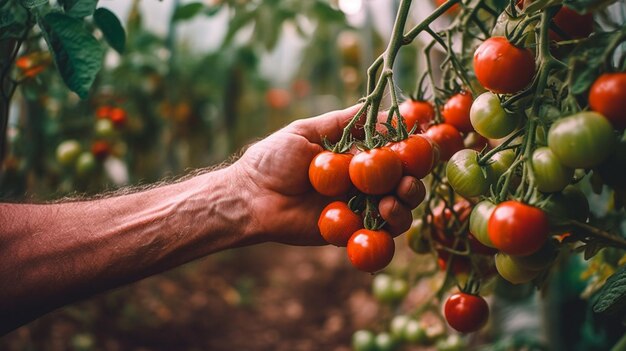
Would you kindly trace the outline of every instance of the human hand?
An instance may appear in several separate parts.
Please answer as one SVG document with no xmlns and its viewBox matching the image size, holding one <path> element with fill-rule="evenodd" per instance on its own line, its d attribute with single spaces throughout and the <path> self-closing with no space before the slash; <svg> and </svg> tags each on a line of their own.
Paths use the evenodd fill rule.
<svg viewBox="0 0 626 351">
<path fill-rule="evenodd" d="M 258 241 L 273 241 L 296 245 L 318 245 L 325 244 L 317 226 L 318 217 L 325 206 L 334 199 L 318 194 L 311 186 L 308 176 L 309 165 L 315 155 L 323 150 L 321 137 L 325 136 L 330 142 L 336 142 L 340 137 L 343 129 L 361 106 L 357 105 L 340 111 L 333 111 L 317 117 L 298 120 L 251 146 L 233 166 L 241 188 L 248 192 L 248 201 L 252 214 L 251 230 Z M 379 203 L 379 211 L 386 224 L 386 229 L 394 236 L 401 234 L 409 228 L 412 222 L 411 209 L 418 205 L 418 179 L 406 176 L 401 179 L 394 195 L 385 196 Z"/>
</svg>

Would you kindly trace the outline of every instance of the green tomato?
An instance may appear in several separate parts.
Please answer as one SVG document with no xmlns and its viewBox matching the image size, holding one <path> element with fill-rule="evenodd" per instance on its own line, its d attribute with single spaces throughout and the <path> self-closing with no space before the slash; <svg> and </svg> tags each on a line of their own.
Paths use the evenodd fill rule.
<svg viewBox="0 0 626 351">
<path fill-rule="evenodd" d="M 475 205 L 470 215 L 469 224 L 469 230 L 480 243 L 491 248 L 495 248 L 494 244 L 492 243 L 487 231 L 487 225 L 490 217 L 494 210 L 496 206 L 495 204 L 488 200 L 484 200 Z"/>
<path fill-rule="evenodd" d="M 352 347 L 354 351 L 377 351 L 376 338 L 374 334 L 370 331 L 366 330 L 358 330 L 353 334 L 352 339 Z"/>
<path fill-rule="evenodd" d="M 495 265 L 497 270 L 501 277 L 513 284 L 520 284 L 529 282 L 538 276 L 541 271 L 539 270 L 532 270 L 524 267 L 512 260 L 510 256 L 500 252 L 495 255 Z"/>
<path fill-rule="evenodd" d="M 458 335 L 452 334 L 445 339 L 438 341 L 436 345 L 437 351 L 460 351 L 465 349 L 465 345 L 462 339 Z"/>
<path fill-rule="evenodd" d="M 492 139 L 498 139 L 506 136 L 516 129 L 519 122 L 519 115 L 508 115 L 501 105 L 498 96 L 490 92 L 486 92 L 477 97 L 473 103 L 470 110 L 470 121 L 476 132 L 484 137 Z"/>
<path fill-rule="evenodd" d="M 97 167 L 97 162 L 95 158 L 91 152 L 82 152 L 78 157 L 75 164 L 75 169 L 77 176 L 82 177 L 86 176 L 94 172 Z"/>
<path fill-rule="evenodd" d="M 424 229 L 423 220 L 417 219 L 413 220 L 412 224 L 408 231 L 405 234 L 408 246 L 417 254 L 425 254 L 431 252 L 429 240 L 424 236 Z"/>
<path fill-rule="evenodd" d="M 539 271 L 544 269 L 550 265 L 554 260 L 556 256 L 557 252 L 555 244 L 553 240 L 548 240 L 541 249 L 530 255 L 526 256 L 509 256 L 512 261 L 518 266 L 533 271 Z"/>
<path fill-rule="evenodd" d="M 395 278 L 392 282 L 391 288 L 394 301 L 398 301 L 404 298 L 407 294 L 409 290 L 409 287 L 407 282 L 403 279 L 399 278 Z"/>
<path fill-rule="evenodd" d="M 427 338 L 426 331 L 418 321 L 414 319 L 410 319 L 406 324 L 404 330 L 404 340 L 409 343 L 416 344 L 420 344 L 426 342 Z"/>
<path fill-rule="evenodd" d="M 376 335 L 375 340 L 376 349 L 379 351 L 391 351 L 395 349 L 396 347 L 396 342 L 392 336 L 389 333 L 383 332 Z"/>
<path fill-rule="evenodd" d="M 408 284 L 403 280 L 394 278 L 388 274 L 380 273 L 375 276 L 373 280 L 372 287 L 372 292 L 375 298 L 382 302 L 391 303 L 400 300 L 408 291 Z"/>
<path fill-rule="evenodd" d="M 611 152 L 615 139 L 612 126 L 606 118 L 595 112 L 581 112 L 558 120 L 551 126 L 548 136 L 548 145 L 563 165 L 573 168 L 590 168 L 598 165 L 608 158 Z"/>
<path fill-rule="evenodd" d="M 515 160 L 516 153 L 511 149 L 506 149 L 496 153 L 490 158 L 488 167 L 490 168 L 493 176 L 494 181 L 497 181 L 512 165 Z"/>
<path fill-rule="evenodd" d="M 400 341 L 404 340 L 404 335 L 406 326 L 410 320 L 410 317 L 403 315 L 396 315 L 391 321 L 389 329 L 390 329 L 390 333 L 394 338 L 396 340 Z"/>
<path fill-rule="evenodd" d="M 487 167 L 481 167 L 478 163 L 478 152 L 470 149 L 465 149 L 459 151 L 452 156 L 448 162 L 446 168 L 446 175 L 450 185 L 456 192 L 465 197 L 474 197 L 487 193 L 492 182 L 491 170 Z"/>
<path fill-rule="evenodd" d="M 538 190 L 545 192 L 554 192 L 561 191 L 564 187 L 570 183 L 574 174 L 574 169 L 565 166 L 561 164 L 556 156 L 549 147 L 540 147 L 533 152 L 531 160 L 535 176 L 535 184 Z"/>
<path fill-rule="evenodd" d="M 81 146 L 79 142 L 75 140 L 67 140 L 59 144 L 56 150 L 56 156 L 57 160 L 61 165 L 65 166 L 69 166 L 73 164 L 81 153 Z"/>
<path fill-rule="evenodd" d="M 116 131 L 114 125 L 112 121 L 108 119 L 98 119 L 96 122 L 95 127 L 94 125 L 95 135 L 99 138 L 103 138 L 105 139 L 114 137 L 116 135 Z"/>
</svg>

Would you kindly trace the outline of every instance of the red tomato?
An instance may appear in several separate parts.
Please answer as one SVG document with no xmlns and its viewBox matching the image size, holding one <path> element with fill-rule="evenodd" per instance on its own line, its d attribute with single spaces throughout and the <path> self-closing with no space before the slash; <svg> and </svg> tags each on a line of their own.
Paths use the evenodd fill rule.
<svg viewBox="0 0 626 351">
<path fill-rule="evenodd" d="M 431 103 L 427 101 L 420 101 L 409 99 L 399 105 L 399 111 L 404 120 L 406 127 L 409 132 L 416 126 L 416 132 L 420 132 L 421 130 L 425 130 L 435 117 L 435 111 Z M 391 122 L 394 127 L 396 126 L 396 121 L 395 119 Z"/>
<path fill-rule="evenodd" d="M 273 109 L 280 110 L 287 108 L 291 102 L 291 93 L 285 89 L 277 88 L 272 88 L 267 91 L 265 96 L 267 104 Z"/>
<path fill-rule="evenodd" d="M 554 24 L 566 34 L 570 37 L 567 39 L 579 39 L 588 37 L 593 31 L 594 24 L 593 15 L 590 13 L 582 15 L 563 5 L 553 18 Z M 557 41 L 566 39 L 559 36 L 556 32 L 551 30 L 549 34 L 550 39 Z"/>
<path fill-rule="evenodd" d="M 442 115 L 445 122 L 457 128 L 460 132 L 467 133 L 474 130 L 470 121 L 470 111 L 473 100 L 471 93 L 463 91 L 452 96 L 445 104 L 442 111 Z"/>
<path fill-rule="evenodd" d="M 390 144 L 389 148 L 395 152 L 401 161 L 404 174 L 412 176 L 419 179 L 423 178 L 430 173 L 434 165 L 434 154 L 432 145 L 427 139 L 420 135 L 410 135 L 409 138 L 402 141 Z"/>
<path fill-rule="evenodd" d="M 549 232 L 549 227 L 548 216 L 541 209 L 515 201 L 508 201 L 498 204 L 489 219 L 487 228 L 489 237 L 496 248 L 505 253 L 510 255 L 525 256 L 532 254 L 541 248 L 547 239 Z"/>
<path fill-rule="evenodd" d="M 442 123 L 431 127 L 426 131 L 425 135 L 438 145 L 439 149 L 440 161 L 448 161 L 452 155 L 464 148 L 464 144 L 463 137 L 455 127 L 446 123 Z"/>
<path fill-rule="evenodd" d="M 345 202 L 335 201 L 326 206 L 322 212 L 318 220 L 318 227 L 323 238 L 329 243 L 338 246 L 346 246 L 353 233 L 362 228 L 363 224 L 361 217 L 352 211 Z"/>
<path fill-rule="evenodd" d="M 117 108 L 112 108 L 109 113 L 109 118 L 113 124 L 117 127 L 121 127 L 126 123 L 127 117 L 126 111 L 124 109 L 116 107 Z"/>
<path fill-rule="evenodd" d="M 465 333 L 475 332 L 483 327 L 487 322 L 489 315 L 489 308 L 485 300 L 480 296 L 468 294 L 463 292 L 452 294 L 446 301 L 444 307 L 444 315 L 449 325 L 454 329 L 460 332 Z"/>
<path fill-rule="evenodd" d="M 626 128 L 626 73 L 621 72 L 619 73 L 606 73 L 598 77 L 591 87 L 589 94 L 589 104 L 591 109 L 601 114 L 609 120 L 615 129 L 622 131 Z"/>
<path fill-rule="evenodd" d="M 391 192 L 396 187 L 402 176 L 402 163 L 399 157 L 389 147 L 382 147 L 360 152 L 353 157 L 349 165 L 349 173 L 350 179 L 357 189 L 366 194 L 375 195 L 380 195 Z"/>
<path fill-rule="evenodd" d="M 433 208 L 433 216 L 431 228 L 431 237 L 438 242 L 448 247 L 452 248 L 454 241 L 453 233 L 448 233 L 447 230 L 451 225 L 450 223 L 453 219 L 452 211 L 448 208 L 444 208 L 443 204 Z M 462 223 L 467 220 L 471 212 L 471 205 L 466 201 L 463 200 L 456 203 L 453 207 L 460 222 Z"/>
<path fill-rule="evenodd" d="M 104 105 L 99 107 L 96 109 L 96 115 L 97 119 L 107 119 L 109 118 L 112 107 L 108 105 Z"/>
<path fill-rule="evenodd" d="M 315 156 L 309 167 L 309 179 L 312 185 L 317 192 L 326 196 L 337 196 L 345 194 L 351 189 L 351 185 L 349 174 L 349 168 L 353 155 L 351 154 L 341 154 L 328 151 L 323 151 Z"/>
<path fill-rule="evenodd" d="M 519 48 L 513 45 L 504 37 L 495 36 L 488 39 L 481 44 L 475 52 L 473 62 L 476 77 L 482 86 L 493 92 L 501 94 L 510 94 L 515 93 L 521 90 L 531 82 L 535 72 L 535 63 L 533 55 L 531 51 L 527 49 Z"/>
<path fill-rule="evenodd" d="M 100 140 L 93 142 L 91 147 L 91 151 L 95 158 L 99 160 L 103 160 L 110 154 L 111 150 L 111 148 L 108 142 Z"/>
<path fill-rule="evenodd" d="M 445 12 L 447 15 L 454 16 L 460 11 L 460 7 L 459 3 L 456 3 Z M 439 7 L 444 4 L 447 0 L 435 0 L 436 6 Z"/>
<path fill-rule="evenodd" d="M 455 255 L 452 263 L 451 271 L 454 275 L 467 274 L 471 271 L 471 263 L 468 257 L 463 256 Z M 438 257 L 437 259 L 437 263 L 441 271 L 446 271 L 448 262 L 450 256 L 449 252 L 442 250 L 437 250 Z"/>
<path fill-rule="evenodd" d="M 353 265 L 360 270 L 372 273 L 380 270 L 387 266 L 393 257 L 395 250 L 395 244 L 390 234 L 382 230 L 377 231 L 365 229 L 360 229 L 353 234 L 350 238 L 347 245 L 347 251 L 348 257 Z"/>
</svg>

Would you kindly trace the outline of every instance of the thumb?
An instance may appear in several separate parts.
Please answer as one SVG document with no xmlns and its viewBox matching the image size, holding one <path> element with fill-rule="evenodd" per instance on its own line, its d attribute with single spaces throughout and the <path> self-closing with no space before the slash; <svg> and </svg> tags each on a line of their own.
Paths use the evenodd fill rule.
<svg viewBox="0 0 626 351">
<path fill-rule="evenodd" d="M 342 110 L 333 111 L 314 117 L 299 120 L 293 123 L 289 127 L 289 131 L 307 138 L 311 143 L 321 144 L 323 138 L 327 138 L 330 142 L 335 142 L 339 140 L 342 134 L 343 130 L 354 116 L 358 113 L 363 104 L 358 104 Z"/>
</svg>

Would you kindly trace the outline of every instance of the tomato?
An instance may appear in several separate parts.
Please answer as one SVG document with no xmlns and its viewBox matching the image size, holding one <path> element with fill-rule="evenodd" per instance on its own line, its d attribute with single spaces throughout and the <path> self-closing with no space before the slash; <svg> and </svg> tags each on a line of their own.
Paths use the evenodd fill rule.
<svg viewBox="0 0 626 351">
<path fill-rule="evenodd" d="M 488 200 L 484 200 L 475 205 L 470 215 L 469 224 L 469 230 L 478 241 L 482 244 L 486 246 L 491 248 L 495 247 L 490 238 L 489 237 L 487 228 L 489 219 L 494 210 L 496 206 L 495 204 Z"/>
<path fill-rule="evenodd" d="M 44 53 L 34 53 L 23 56 L 16 59 L 15 63 L 16 67 L 20 69 L 24 77 L 30 78 L 34 77 L 43 71 L 49 63 L 49 56 L 46 60 Z"/>
<path fill-rule="evenodd" d="M 603 74 L 597 78 L 591 87 L 589 93 L 589 104 L 591 109 L 601 114 L 609 120 L 614 128 L 622 132 L 626 127 L 626 72 L 619 73 L 607 73 Z"/>
<path fill-rule="evenodd" d="M 613 128 L 606 118 L 595 112 L 581 112 L 576 114 L 560 119 L 553 123 L 548 134 L 548 145 L 563 165 L 573 168 L 588 168 L 596 166 L 600 164 L 609 156 L 614 143 Z"/>
<path fill-rule="evenodd" d="M 501 277 L 509 282 L 513 284 L 520 284 L 530 282 L 540 274 L 542 270 L 533 270 L 526 268 L 512 260 L 511 256 L 507 255 L 503 253 L 497 253 L 495 256 L 495 262 L 496 268 Z"/>
<path fill-rule="evenodd" d="M 378 271 L 387 266 L 393 257 L 395 249 L 394 241 L 388 232 L 381 230 L 376 230 L 360 229 L 353 234 L 349 240 L 347 246 L 347 251 L 348 257 L 353 265 L 360 270 L 372 273 Z"/>
<path fill-rule="evenodd" d="M 523 89 L 532 81 L 535 71 L 535 63 L 533 55 L 530 50 L 519 48 L 513 45 L 504 37 L 491 37 L 482 43 L 475 52 L 473 62 L 475 74 L 478 81 L 487 89 L 493 92 L 501 94 L 510 94 L 515 93 Z"/>
<path fill-rule="evenodd" d="M 570 183 L 574 174 L 574 169 L 565 166 L 561 164 L 550 148 L 546 147 L 540 147 L 533 152 L 531 160 L 535 177 L 535 185 L 537 189 L 543 192 L 556 192 L 562 190 L 566 185 Z"/>
<path fill-rule="evenodd" d="M 390 144 L 389 148 L 394 151 L 401 161 L 404 175 L 409 175 L 419 179 L 423 178 L 430 173 L 434 165 L 434 154 L 432 145 L 427 139 L 420 135 L 410 135 L 407 139 Z"/>
<path fill-rule="evenodd" d="M 110 113 L 113 107 L 112 107 L 108 105 L 104 105 L 97 108 L 95 114 L 96 112 L 96 118 L 99 119 L 108 119 L 110 115 Z"/>
<path fill-rule="evenodd" d="M 455 16 L 460 10 L 461 9 L 459 3 L 455 3 L 457 4 L 452 5 L 449 9 L 445 11 L 445 14 L 452 16 Z M 447 0 L 435 0 L 436 6 L 439 7 L 443 5 L 446 1 Z"/>
<path fill-rule="evenodd" d="M 538 251 L 530 255 L 526 256 L 509 256 L 512 261 L 517 265 L 528 270 L 537 271 L 543 270 L 547 267 L 553 262 L 555 258 L 557 253 L 555 244 L 552 240 L 548 240 Z"/>
<path fill-rule="evenodd" d="M 126 124 L 127 118 L 127 114 L 125 110 L 121 108 L 116 107 L 111 109 L 109 114 L 109 118 L 114 125 L 119 128 L 124 126 Z"/>
<path fill-rule="evenodd" d="M 594 21 L 592 13 L 589 13 L 581 15 L 567 7 L 563 6 L 555 15 L 552 20 L 561 31 L 570 38 L 563 38 L 556 32 L 552 30 L 548 33 L 551 40 L 559 41 L 566 39 L 579 39 L 588 37 L 593 31 Z"/>
<path fill-rule="evenodd" d="M 470 92 L 463 91 L 454 95 L 446 102 L 441 112 L 445 123 L 452 125 L 459 131 L 465 133 L 473 131 L 472 125 L 470 121 L 470 109 L 472 106 L 473 98 Z"/>
<path fill-rule="evenodd" d="M 105 141 L 99 140 L 92 142 L 91 149 L 91 151 L 94 156 L 96 159 L 101 161 L 105 159 L 110 154 L 111 150 L 109 143 Z"/>
<path fill-rule="evenodd" d="M 396 343 L 394 339 L 390 334 L 385 332 L 382 332 L 377 335 L 376 334 L 375 342 L 377 351 L 391 351 L 395 349 L 396 345 Z"/>
<path fill-rule="evenodd" d="M 481 167 L 478 163 L 478 152 L 470 149 L 464 149 L 454 154 L 450 159 L 446 167 L 446 175 L 450 185 L 456 192 L 465 197 L 474 197 L 487 193 L 493 181 L 493 178 L 489 167 Z"/>
<path fill-rule="evenodd" d="M 448 263 L 452 262 L 451 271 L 456 276 L 470 273 L 471 268 L 471 263 L 468 257 L 456 255 L 453 255 L 453 257 L 451 260 L 449 252 L 441 250 L 438 250 L 438 254 L 437 263 L 441 271 L 447 271 Z"/>
<path fill-rule="evenodd" d="M 375 335 L 371 331 L 365 330 L 357 330 L 352 337 L 352 348 L 356 351 L 377 351 L 375 340 Z"/>
<path fill-rule="evenodd" d="M 463 351 L 467 349 L 466 345 L 462 338 L 457 335 L 451 334 L 447 338 L 438 340 L 436 344 L 436 351 Z"/>
<path fill-rule="evenodd" d="M 433 240 L 435 240 L 445 246 L 452 247 L 454 240 L 452 236 L 453 233 L 449 233 L 449 229 L 457 230 L 457 228 L 451 228 L 451 222 L 454 217 L 450 209 L 441 205 L 433 208 L 433 216 L 431 228 L 431 236 Z M 471 211 L 470 204 L 466 201 L 458 201 L 453 207 L 455 213 L 461 223 L 459 225 L 466 221 Z"/>
<path fill-rule="evenodd" d="M 467 134 L 464 140 L 464 147 L 475 150 L 480 152 L 481 151 L 489 148 L 489 140 L 474 131 Z"/>
<path fill-rule="evenodd" d="M 423 222 L 421 219 L 417 219 L 412 222 L 411 226 L 405 234 L 408 246 L 417 254 L 425 254 L 430 252 L 430 244 L 429 239 L 425 237 L 423 232 L 424 228 Z"/>
<path fill-rule="evenodd" d="M 415 131 L 425 130 L 427 127 L 433 120 L 435 116 L 435 112 L 434 108 L 430 102 L 409 99 L 399 105 L 399 111 L 404 120 L 406 127 L 409 132 L 415 127 Z M 396 120 L 394 119 L 391 124 L 395 127 Z"/>
<path fill-rule="evenodd" d="M 515 160 L 516 155 L 514 151 L 510 149 L 506 149 L 498 152 L 493 155 L 488 162 L 488 167 L 491 171 L 493 176 L 494 182 L 497 182 L 500 177 L 510 168 Z"/>
<path fill-rule="evenodd" d="M 597 167 L 597 171 L 604 182 L 608 185 L 615 188 L 624 187 L 626 186 L 624 179 L 626 179 L 626 140 L 621 140 L 614 148 L 607 160 L 605 161 Z"/>
<path fill-rule="evenodd" d="M 59 163 L 64 166 L 69 166 L 73 164 L 79 156 L 81 152 L 81 146 L 79 142 L 75 140 L 67 140 L 59 144 L 56 150 L 56 158 Z"/>
<path fill-rule="evenodd" d="M 380 301 L 388 303 L 398 301 L 405 297 L 409 289 L 407 282 L 403 279 L 393 277 L 387 274 L 380 273 L 375 276 L 372 285 L 372 294 Z"/>
<path fill-rule="evenodd" d="M 487 322 L 489 315 L 489 308 L 485 300 L 480 296 L 470 294 L 462 292 L 458 292 L 450 296 L 446 301 L 444 307 L 444 313 L 446 320 L 451 327 L 456 330 L 463 333 L 475 332 L 483 327 Z"/>
<path fill-rule="evenodd" d="M 82 152 L 78 157 L 75 164 L 75 169 L 77 176 L 82 177 L 88 175 L 94 172 L 97 166 L 96 160 L 91 152 Z"/>
<path fill-rule="evenodd" d="M 518 115 L 508 115 L 501 105 L 499 98 L 494 94 L 490 92 L 486 92 L 477 97 L 471 106 L 470 112 L 469 116 L 473 127 L 479 134 L 487 138 L 496 139 L 502 138 L 513 132 L 521 120 Z"/>
<path fill-rule="evenodd" d="M 396 315 L 391 321 L 389 325 L 389 329 L 390 333 L 395 340 L 402 341 L 404 338 L 404 334 L 406 326 L 411 319 L 408 315 Z"/>
<path fill-rule="evenodd" d="M 488 235 L 495 247 L 506 254 L 523 256 L 532 254 L 543 246 L 549 234 L 549 228 L 548 217 L 541 209 L 516 201 L 509 200 L 501 203 L 497 205 L 488 221 Z"/>
<path fill-rule="evenodd" d="M 349 175 L 349 165 L 354 155 L 336 153 L 329 151 L 323 151 L 314 157 L 309 167 L 309 179 L 314 189 L 319 193 L 326 196 L 338 196 L 346 194 L 352 186 Z"/>
<path fill-rule="evenodd" d="M 345 247 L 352 234 L 363 227 L 363 222 L 360 216 L 353 212 L 346 203 L 339 201 L 335 201 L 326 206 L 321 213 L 318 222 L 318 227 L 322 236 L 327 242 L 336 246 Z"/>
<path fill-rule="evenodd" d="M 100 119 L 95 122 L 94 130 L 96 137 L 108 139 L 114 137 L 116 133 L 113 123 L 108 119 Z"/>
<path fill-rule="evenodd" d="M 401 160 L 396 153 L 387 147 L 382 147 L 360 152 L 353 157 L 349 165 L 349 175 L 350 179 L 357 189 L 366 194 L 375 195 L 380 195 L 391 192 L 396 187 L 402 176 L 403 169 Z"/>
<path fill-rule="evenodd" d="M 285 89 L 277 88 L 270 88 L 266 93 L 265 98 L 268 106 L 273 109 L 280 110 L 287 108 L 291 102 L 291 93 Z"/>
<path fill-rule="evenodd" d="M 409 319 L 406 324 L 404 328 L 403 334 L 403 338 L 406 342 L 414 344 L 423 343 L 426 341 L 427 337 L 426 332 L 420 322 L 414 319 Z"/>
<path fill-rule="evenodd" d="M 455 153 L 464 148 L 463 138 L 458 130 L 453 126 L 446 123 L 442 123 L 431 127 L 426 131 L 425 135 L 438 145 L 439 149 L 440 161 L 448 161 Z"/>
</svg>

